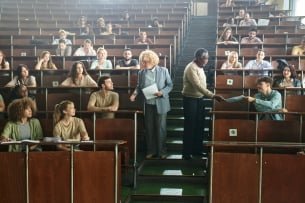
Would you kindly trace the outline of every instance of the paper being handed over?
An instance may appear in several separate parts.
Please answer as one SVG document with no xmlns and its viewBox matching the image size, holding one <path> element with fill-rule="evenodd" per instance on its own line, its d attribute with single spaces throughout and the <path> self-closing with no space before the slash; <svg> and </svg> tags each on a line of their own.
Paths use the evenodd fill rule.
<svg viewBox="0 0 305 203">
<path fill-rule="evenodd" d="M 156 83 L 155 83 L 151 85 L 142 89 L 142 91 L 144 95 L 147 100 L 150 99 L 157 97 L 155 94 L 158 92 L 158 88 Z"/>
<path fill-rule="evenodd" d="M 232 97 L 225 99 L 226 102 L 231 103 L 237 102 L 242 100 L 246 97 L 244 95 L 240 95 L 238 96 Z"/>
</svg>

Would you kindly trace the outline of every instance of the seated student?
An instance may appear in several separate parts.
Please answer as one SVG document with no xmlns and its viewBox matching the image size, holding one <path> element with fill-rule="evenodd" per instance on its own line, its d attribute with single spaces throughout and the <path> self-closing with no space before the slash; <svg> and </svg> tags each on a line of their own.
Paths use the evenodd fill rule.
<svg viewBox="0 0 305 203">
<path fill-rule="evenodd" d="M 68 78 L 61 83 L 60 86 L 79 87 L 97 87 L 97 84 L 91 77 L 87 72 L 83 63 L 79 61 L 78 61 L 73 64 L 69 74 Z"/>
<path fill-rule="evenodd" d="M 38 119 L 32 117 L 36 111 L 36 106 L 33 100 L 29 98 L 24 98 L 15 100 L 8 105 L 8 114 L 9 120 L 6 124 L 1 135 L 1 141 L 8 141 L 13 140 L 17 141 L 28 140 L 42 140 L 43 134 L 42 128 Z M 9 145 L 9 151 L 15 152 L 26 151 L 26 146 L 24 145 Z M 41 151 L 41 147 L 37 145 L 32 145 L 28 148 L 32 151 Z"/>
<path fill-rule="evenodd" d="M 233 36 L 232 35 L 232 28 L 230 27 L 226 27 L 218 40 L 217 44 L 222 44 L 226 45 L 231 44 L 238 44 L 238 40 Z"/>
<path fill-rule="evenodd" d="M 100 28 L 102 32 L 103 31 L 105 30 L 105 24 L 106 26 L 104 18 L 101 17 L 97 19 L 97 28 Z"/>
<path fill-rule="evenodd" d="M 14 87 L 18 84 L 23 84 L 28 87 L 36 87 L 36 78 L 34 76 L 30 75 L 29 76 L 29 71 L 27 65 L 23 64 L 19 64 L 16 70 L 16 75 L 10 82 L 5 85 L 5 87 Z"/>
<path fill-rule="evenodd" d="M 282 97 L 280 93 L 276 90 L 273 90 L 271 87 L 273 82 L 272 78 L 268 77 L 262 77 L 257 80 L 257 87 L 258 93 L 255 94 L 254 97 L 248 96 L 244 97 L 246 98 L 248 102 L 253 103 L 255 107 L 258 112 L 287 112 L 287 109 L 282 108 Z M 260 114 L 258 119 L 269 120 L 283 120 L 283 118 L 282 114 Z"/>
<path fill-rule="evenodd" d="M 88 24 L 87 19 L 87 17 L 83 15 L 79 17 L 77 24 L 79 28 L 83 28 L 84 27 Z"/>
<path fill-rule="evenodd" d="M 236 5 L 233 0 L 226 0 L 226 3 L 223 3 L 219 6 L 222 7 L 232 7 L 236 6 Z"/>
<path fill-rule="evenodd" d="M 56 65 L 52 62 L 52 58 L 50 52 L 48 51 L 43 51 L 41 54 L 39 62 L 36 64 L 35 69 L 38 70 L 55 70 L 57 69 Z"/>
<path fill-rule="evenodd" d="M 61 39 L 65 40 L 67 46 L 68 45 L 72 45 L 72 44 L 71 40 L 66 38 L 67 36 L 67 32 L 65 30 L 61 29 L 60 31 L 59 29 L 59 38 L 53 40 L 52 45 L 57 45 L 59 44 L 59 40 Z"/>
<path fill-rule="evenodd" d="M 245 9 L 241 8 L 239 11 L 238 15 L 234 18 L 236 19 L 244 19 L 245 13 Z"/>
<path fill-rule="evenodd" d="M 152 20 L 151 24 L 147 26 L 150 27 L 157 27 L 155 28 L 163 27 L 162 23 L 161 25 L 158 19 L 158 17 L 154 17 Z"/>
<path fill-rule="evenodd" d="M 130 16 L 128 11 L 124 11 L 120 18 L 121 21 L 129 21 L 130 20 Z"/>
<path fill-rule="evenodd" d="M 10 62 L 6 61 L 5 56 L 2 50 L 0 50 L 0 70 L 9 70 L 10 69 L 9 64 L 9 63 Z"/>
<path fill-rule="evenodd" d="M 250 13 L 248 12 L 246 12 L 244 16 L 244 19 L 240 21 L 239 26 L 257 26 L 257 24 L 255 20 L 256 19 L 251 19 L 250 17 Z"/>
<path fill-rule="evenodd" d="M 5 110 L 5 103 L 2 95 L 0 93 L 0 112 L 4 112 Z"/>
<path fill-rule="evenodd" d="M 100 35 L 115 35 L 115 33 L 113 33 L 112 29 L 113 27 L 111 22 L 107 22 L 105 26 L 105 31 L 100 33 Z"/>
<path fill-rule="evenodd" d="M 61 39 L 60 38 L 58 46 L 55 51 L 56 52 L 56 56 L 71 56 L 72 54 L 72 50 L 71 46 L 67 46 L 65 40 Z"/>
<path fill-rule="evenodd" d="M 83 46 L 77 49 L 75 52 L 73 56 L 96 56 L 96 52 L 93 47 L 92 41 L 89 39 L 85 39 L 83 43 Z"/>
<path fill-rule="evenodd" d="M 149 38 L 147 37 L 147 33 L 145 32 L 140 32 L 139 36 L 140 37 L 135 40 L 135 44 L 149 44 L 149 45 L 153 44 L 153 41 Z"/>
<path fill-rule="evenodd" d="M 257 33 L 257 29 L 253 28 L 248 32 L 248 37 L 244 37 L 242 38 L 240 43 L 243 44 L 259 44 L 263 43 L 261 39 L 257 37 L 256 38 Z"/>
<path fill-rule="evenodd" d="M 5 117 L 5 116 L 3 112 L 5 112 L 5 106 L 6 108 L 4 100 L 2 95 L 0 93 L 0 119 L 6 118 Z"/>
<path fill-rule="evenodd" d="M 263 60 L 265 56 L 265 52 L 262 50 L 258 50 L 257 54 L 256 55 L 256 59 L 252 60 L 249 61 L 246 65 L 244 69 L 249 70 L 254 70 L 254 71 L 250 71 L 250 75 L 261 75 L 268 76 L 268 70 L 273 70 L 271 63 L 265 60 Z M 256 70 L 263 70 L 261 71 L 255 71 Z"/>
<path fill-rule="evenodd" d="M 80 35 L 94 35 L 93 29 L 91 25 L 90 24 L 86 24 L 86 26 L 81 28 Z"/>
<path fill-rule="evenodd" d="M 301 41 L 300 45 L 295 46 L 293 47 L 291 55 L 300 56 L 304 56 L 305 54 L 305 36 L 303 36 L 301 40 Z"/>
<path fill-rule="evenodd" d="M 36 105 L 35 98 L 33 95 L 29 96 L 29 94 L 27 86 L 23 84 L 17 84 L 12 90 L 9 97 L 9 103 L 10 103 L 16 99 L 26 98 L 28 97 L 32 99 L 35 103 Z"/>
<path fill-rule="evenodd" d="M 227 22 L 223 24 L 223 27 L 232 27 L 236 26 L 235 19 L 233 17 L 229 17 L 227 20 Z"/>
<path fill-rule="evenodd" d="M 273 65 L 272 63 L 274 69 L 282 71 L 287 65 L 288 67 L 288 64 L 286 60 L 284 59 L 276 59 L 273 63 Z"/>
<path fill-rule="evenodd" d="M 113 92 L 113 83 L 110 77 L 108 76 L 103 76 L 99 78 L 98 83 L 98 87 L 100 87 L 100 90 L 92 93 L 90 97 L 88 102 L 87 109 L 90 111 L 99 112 L 103 112 L 104 113 L 100 116 L 103 118 L 114 118 L 114 115 L 115 116 L 113 112 L 118 110 L 119 106 L 119 94 L 115 92 Z"/>
<path fill-rule="evenodd" d="M 128 48 L 124 50 L 123 55 L 124 58 L 120 60 L 118 60 L 116 65 L 115 68 L 116 69 L 140 69 L 140 67 L 139 63 L 137 59 L 132 59 L 132 53 L 131 49 Z"/>
<path fill-rule="evenodd" d="M 255 4 L 253 5 L 258 6 L 265 5 L 265 0 L 261 1 L 263 0 L 255 0 Z"/>
<path fill-rule="evenodd" d="M 282 75 L 274 81 L 273 87 L 278 87 L 287 88 L 292 87 L 290 88 L 295 88 L 297 87 L 302 88 L 302 85 L 300 80 L 296 78 L 297 76 L 297 74 L 295 68 L 291 65 L 287 65 L 282 71 Z M 285 93 L 290 94 L 296 94 L 300 95 L 301 93 L 301 91 L 291 90 L 293 91 L 288 91 Z"/>
<path fill-rule="evenodd" d="M 59 138 L 64 141 L 74 140 L 79 141 L 86 141 L 90 139 L 87 132 L 86 128 L 82 119 L 75 117 L 75 107 L 73 102 L 68 100 L 65 100 L 55 105 L 55 108 L 53 116 L 53 120 L 55 125 L 53 129 L 53 136 Z M 58 144 L 57 147 L 58 150 L 67 151 L 71 150 L 70 149 L 71 145 L 67 144 Z M 75 151 L 76 150 L 80 150 L 78 146 L 74 146 Z"/>
<path fill-rule="evenodd" d="M 239 61 L 238 63 L 238 53 L 235 51 L 231 51 L 227 57 L 227 61 L 222 64 L 221 69 L 224 70 L 240 70 L 242 69 L 242 65 Z M 228 75 L 233 75 L 238 73 L 235 71 L 225 71 L 224 73 Z"/>
<path fill-rule="evenodd" d="M 90 69 L 98 69 L 96 70 L 103 69 L 113 69 L 112 62 L 109 60 L 107 60 L 108 53 L 107 50 L 101 47 L 99 49 L 98 47 L 97 54 L 97 60 L 93 61 L 90 67 Z"/>
</svg>

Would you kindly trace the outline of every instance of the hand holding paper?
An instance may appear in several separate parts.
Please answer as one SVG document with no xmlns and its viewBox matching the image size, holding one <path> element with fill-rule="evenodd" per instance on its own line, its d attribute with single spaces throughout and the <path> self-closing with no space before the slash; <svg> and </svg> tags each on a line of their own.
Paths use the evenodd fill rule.
<svg viewBox="0 0 305 203">
<path fill-rule="evenodd" d="M 232 97 L 225 99 L 226 102 L 231 103 L 237 102 L 242 100 L 246 97 L 244 95 L 240 95 L 238 96 Z"/>
<path fill-rule="evenodd" d="M 158 96 L 155 94 L 159 92 L 157 87 L 156 83 L 155 83 L 151 85 L 142 89 L 142 91 L 147 101 L 148 100 L 154 98 L 155 98 Z"/>
</svg>

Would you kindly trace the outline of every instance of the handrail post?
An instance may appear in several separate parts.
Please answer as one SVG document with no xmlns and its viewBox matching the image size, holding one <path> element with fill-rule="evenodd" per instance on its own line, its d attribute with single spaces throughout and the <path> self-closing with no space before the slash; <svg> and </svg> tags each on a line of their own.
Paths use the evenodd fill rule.
<svg viewBox="0 0 305 203">
<path fill-rule="evenodd" d="M 135 111 L 134 116 L 134 155 L 133 170 L 134 170 L 133 173 L 134 171 L 133 176 L 134 176 L 133 178 L 133 182 L 134 188 L 136 187 L 137 169 L 136 171 L 137 163 L 137 111 Z"/>
<path fill-rule="evenodd" d="M 118 198 L 117 200 L 118 194 L 118 144 L 115 144 L 115 164 L 114 168 L 115 166 L 115 172 L 114 170 L 115 174 L 114 181 L 115 181 L 114 186 L 115 187 L 114 190 L 114 202 L 117 203 L 118 203 Z"/>
<path fill-rule="evenodd" d="M 74 145 L 71 145 L 70 148 L 70 199 L 71 197 L 70 202 L 73 203 L 74 201 L 74 197 L 73 199 L 74 193 L 74 177 L 73 179 L 74 173 L 74 165 L 73 167 L 74 161 Z"/>
<path fill-rule="evenodd" d="M 210 164 L 209 162 L 210 168 L 210 178 L 209 176 L 210 180 L 209 193 L 209 203 L 213 203 L 212 193 L 213 193 L 212 189 L 213 183 L 213 162 L 214 156 L 213 158 L 214 154 L 214 146 L 212 143 L 210 153 Z"/>
<path fill-rule="evenodd" d="M 25 173 L 26 177 L 26 202 L 29 203 L 30 203 L 29 194 L 29 146 L 30 145 L 26 144 L 26 155 L 25 159 L 26 158 L 25 162 L 26 166 L 26 175 Z"/>
<path fill-rule="evenodd" d="M 259 197 L 258 202 L 261 203 L 262 199 L 262 176 L 263 170 L 262 172 L 263 162 L 263 147 L 260 147 L 260 151 L 259 162 L 259 195 L 258 193 Z"/>
</svg>

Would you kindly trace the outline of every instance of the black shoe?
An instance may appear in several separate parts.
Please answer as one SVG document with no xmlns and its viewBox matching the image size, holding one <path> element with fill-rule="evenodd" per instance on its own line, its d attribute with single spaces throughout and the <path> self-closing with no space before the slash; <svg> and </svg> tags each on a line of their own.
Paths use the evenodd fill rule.
<svg viewBox="0 0 305 203">
<path fill-rule="evenodd" d="M 184 155 L 183 154 L 182 159 L 186 160 L 190 160 L 194 158 L 193 157 L 192 155 Z"/>
</svg>

